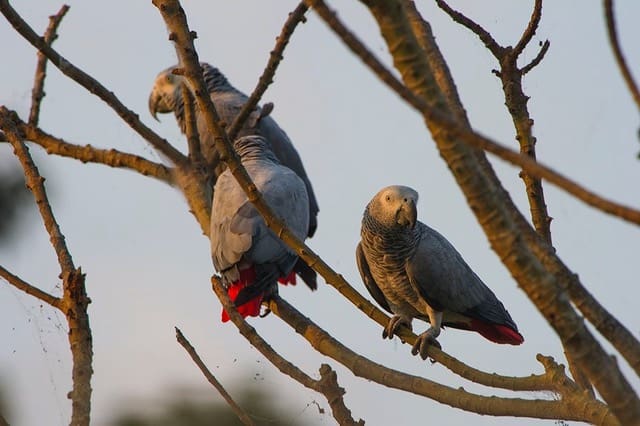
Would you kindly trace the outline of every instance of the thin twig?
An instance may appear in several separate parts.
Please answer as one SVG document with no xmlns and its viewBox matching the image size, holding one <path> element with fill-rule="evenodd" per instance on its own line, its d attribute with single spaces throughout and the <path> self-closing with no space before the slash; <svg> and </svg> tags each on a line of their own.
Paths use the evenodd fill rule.
<svg viewBox="0 0 640 426">
<path fill-rule="evenodd" d="M 528 64 L 520 68 L 522 75 L 526 74 L 539 64 L 540 64 L 547 52 L 550 46 L 550 40 L 545 40 L 540 49 L 540 50 L 533 60 Z"/>
<path fill-rule="evenodd" d="M 23 292 L 32 296 L 56 308 L 60 308 L 61 304 L 61 299 L 50 294 L 28 283 L 10 272 L 0 265 L 0 277 L 4 278 L 7 282 Z"/>
<path fill-rule="evenodd" d="M 47 58 L 39 51 L 37 55 L 38 59 L 35 74 L 32 92 L 32 101 L 28 123 L 32 125 L 38 125 L 40 110 L 41 101 L 45 94 L 44 91 L 44 82 L 46 75 L 46 70 Z M 49 24 L 45 32 L 43 42 L 50 46 L 57 37 L 57 29 L 69 9 L 69 5 L 63 5 L 57 13 L 49 17 Z"/>
<path fill-rule="evenodd" d="M 468 144 L 477 148 L 485 150 L 512 164 L 519 166 L 535 177 L 545 179 L 587 204 L 599 210 L 635 224 L 640 224 L 640 210 L 635 209 L 612 201 L 598 195 L 566 177 L 524 155 L 505 147 L 486 137 L 463 128 L 448 115 L 429 105 L 416 96 L 394 76 L 386 68 L 339 20 L 321 0 L 306 0 L 354 53 L 386 84 L 403 99 L 416 109 L 428 120 L 442 127 Z"/>
<path fill-rule="evenodd" d="M 616 23 L 613 8 L 613 0 L 604 0 L 603 3 L 609 39 L 616 61 L 631 94 L 638 108 L 640 108 L 640 91 L 632 75 L 622 51 L 618 37 Z"/>
<path fill-rule="evenodd" d="M 519 56 L 532 39 L 536 32 L 538 28 L 542 15 L 542 0 L 535 0 L 534 7 L 527 27 L 523 33 L 520 39 L 516 45 L 513 49 L 513 53 L 515 56 Z"/>
<path fill-rule="evenodd" d="M 456 22 L 469 29 L 479 37 L 487 49 L 490 50 L 495 57 L 502 57 L 505 53 L 505 48 L 499 45 L 489 32 L 481 26 L 461 13 L 452 8 L 443 0 L 435 0 L 438 7 L 444 11 Z"/>
<path fill-rule="evenodd" d="M 256 87 L 240 111 L 227 131 L 230 140 L 235 140 L 239 130 L 243 127 L 246 120 L 257 105 L 265 91 L 272 82 L 278 66 L 283 57 L 283 53 L 295 29 L 300 22 L 305 22 L 306 19 L 304 15 L 308 9 L 303 0 L 289 15 L 284 25 L 280 34 L 276 40 L 276 44 L 270 55 L 269 60 L 260 78 Z"/>
<path fill-rule="evenodd" d="M 193 96 L 184 82 L 181 86 L 181 90 L 184 108 L 185 131 L 187 139 L 190 164 L 205 164 L 205 163 L 202 153 L 200 139 L 197 127 L 194 101 Z"/>
<path fill-rule="evenodd" d="M 64 74 L 101 99 L 108 105 L 134 130 L 162 154 L 177 165 L 188 161 L 184 155 L 167 141 L 141 122 L 137 114 L 129 109 L 110 91 L 94 78 L 75 66 L 47 44 L 20 16 L 10 5 L 8 0 L 0 0 L 0 11 L 16 30 L 31 44 L 40 51 Z"/>
<path fill-rule="evenodd" d="M 393 388 L 424 396 L 447 405 L 464 410 L 486 415 L 526 417 L 573 420 L 604 424 L 617 425 L 617 421 L 604 404 L 589 397 L 576 393 L 573 398 L 559 401 L 539 400 L 528 400 L 516 398 L 489 397 L 471 393 L 461 388 L 455 389 L 424 378 L 400 372 L 376 363 L 352 351 L 310 320 L 281 298 L 277 296 L 270 301 L 269 307 L 271 311 L 292 327 L 312 345 L 317 351 L 338 361 L 359 377 Z"/>
<path fill-rule="evenodd" d="M 197 353 L 195 349 L 186 338 L 178 327 L 175 327 L 177 341 L 187 352 L 208 381 L 221 395 L 239 419 L 244 425 L 251 426 L 255 424 L 252 420 L 233 399 L 223 386 L 210 371 Z"/>
</svg>

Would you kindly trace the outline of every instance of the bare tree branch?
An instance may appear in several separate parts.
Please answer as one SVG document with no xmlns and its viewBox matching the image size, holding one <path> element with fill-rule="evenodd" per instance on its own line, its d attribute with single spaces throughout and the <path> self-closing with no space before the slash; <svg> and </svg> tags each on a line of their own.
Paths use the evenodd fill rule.
<svg viewBox="0 0 640 426">
<path fill-rule="evenodd" d="M 609 39 L 614 55 L 616 61 L 629 90 L 638 108 L 640 109 L 640 91 L 632 75 L 622 51 L 618 37 L 613 8 L 613 0 L 604 0 L 603 3 Z"/>
<path fill-rule="evenodd" d="M 44 82 L 46 75 L 46 70 L 47 58 L 39 51 L 37 55 L 38 59 L 34 80 L 34 85 L 32 91 L 32 101 L 28 123 L 37 126 L 39 119 L 41 101 L 45 94 L 44 91 Z M 69 5 L 63 5 L 57 13 L 49 17 L 49 24 L 44 35 L 44 43 L 50 46 L 57 37 L 57 29 L 69 9 Z"/>
<path fill-rule="evenodd" d="M 275 351 L 238 312 L 234 304 L 230 299 L 224 287 L 218 278 L 213 276 L 211 280 L 213 290 L 220 300 L 223 307 L 229 315 L 231 320 L 243 336 L 277 368 L 284 374 L 297 381 L 304 386 L 323 394 L 331 406 L 334 417 L 341 425 L 358 425 L 362 423 L 356 422 L 351 418 L 350 412 L 344 404 L 343 398 L 344 390 L 340 388 L 335 388 L 322 381 L 316 381 Z"/>
<path fill-rule="evenodd" d="M 618 425 L 616 418 L 604 404 L 585 395 L 577 394 L 565 401 L 529 400 L 514 398 L 487 397 L 467 392 L 463 388 L 455 389 L 440 384 L 427 379 L 400 372 L 381 365 L 353 352 L 282 299 L 276 296 L 269 303 L 270 310 L 292 327 L 312 345 L 319 352 L 336 360 L 352 371 L 355 375 L 389 387 L 424 396 L 444 404 L 467 411 L 488 415 L 574 420 L 600 424 Z"/>
<path fill-rule="evenodd" d="M 150 176 L 170 185 L 174 184 L 172 170 L 161 164 L 153 162 L 137 155 L 126 153 L 113 149 L 106 150 L 87 145 L 83 146 L 69 143 L 53 136 L 34 126 L 25 123 L 11 110 L 13 120 L 24 138 L 44 148 L 48 154 L 52 154 L 75 159 L 85 163 L 95 163 L 117 168 L 123 168 L 135 171 L 145 176 Z"/>
<path fill-rule="evenodd" d="M 60 298 L 54 296 L 28 283 L 10 272 L 0 265 L 0 277 L 4 278 L 7 282 L 23 292 L 32 296 L 56 308 L 60 308 L 62 302 Z"/>
<path fill-rule="evenodd" d="M 302 1 L 289 15 L 282 29 L 281 33 L 276 40 L 276 45 L 270 53 L 270 58 L 260 78 L 256 87 L 240 111 L 227 131 L 230 140 L 234 140 L 251 112 L 256 107 L 262 96 L 272 82 L 278 66 L 283 57 L 283 53 L 298 23 L 307 21 L 304 15 L 309 8 Z"/>
<path fill-rule="evenodd" d="M 69 327 L 69 332 L 68 336 L 73 360 L 72 373 L 72 389 L 68 396 L 72 402 L 72 415 L 71 424 L 75 426 L 88 426 L 90 421 L 91 407 L 91 378 L 93 373 L 92 364 L 93 353 L 92 348 L 92 338 L 87 309 L 91 299 L 87 298 L 84 276 L 80 268 L 76 269 L 62 234 L 53 214 L 43 183 L 44 179 L 39 173 L 30 155 L 26 145 L 19 135 L 17 127 L 12 120 L 12 114 L 4 107 L 0 107 L 0 125 L 14 149 L 15 154 L 21 162 L 28 187 L 33 194 L 60 265 L 63 284 L 63 296 L 58 307 L 66 316 Z"/>
<path fill-rule="evenodd" d="M 254 425 L 252 420 L 233 399 L 223 386 L 210 371 L 206 366 L 194 348 L 186 338 L 178 327 L 175 327 L 177 341 L 187 352 L 208 381 L 221 395 L 239 419 L 244 425 L 250 426 Z"/>
<path fill-rule="evenodd" d="M 139 120 L 138 115 L 129 109 L 110 91 L 95 79 L 78 68 L 51 48 L 20 16 L 10 5 L 8 0 L 0 0 L 0 11 L 16 30 L 31 44 L 41 52 L 64 74 L 98 97 L 111 107 L 127 124 L 161 153 L 177 165 L 185 163 L 187 159 L 183 154 Z"/>
</svg>

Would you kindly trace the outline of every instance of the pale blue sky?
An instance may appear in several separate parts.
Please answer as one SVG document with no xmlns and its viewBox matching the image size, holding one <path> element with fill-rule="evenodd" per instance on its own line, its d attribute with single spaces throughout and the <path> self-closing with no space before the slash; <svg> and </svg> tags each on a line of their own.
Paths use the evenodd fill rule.
<svg viewBox="0 0 640 426">
<path fill-rule="evenodd" d="M 31 149 L 51 188 L 52 205 L 75 261 L 86 272 L 94 341 L 93 424 L 104 425 L 121 404 L 153 403 L 175 386 L 196 386 L 207 401 L 220 399 L 175 341 L 173 327 L 178 324 L 230 392 L 238 380 L 275 391 L 297 416 L 290 422 L 333 425 L 331 416 L 318 414 L 312 400 L 327 408 L 321 396 L 282 376 L 228 324 L 219 323 L 219 303 L 210 290 L 209 279 L 212 269 L 208 246 L 180 193 L 162 184 L 125 171 L 48 156 L 39 148 Z M 273 84 L 263 98 L 276 104 L 273 115 L 292 138 L 302 157 L 320 203 L 319 230 L 309 245 L 358 289 L 365 292 L 353 259 L 362 210 L 373 194 L 386 184 L 410 185 L 420 192 L 419 218 L 447 236 L 510 311 L 526 340 L 521 347 L 495 345 L 472 333 L 446 329 L 439 339 L 446 351 L 477 368 L 509 375 L 526 375 L 541 371 L 534 354 L 563 356 L 557 338 L 495 256 L 417 114 L 377 81 L 312 12 L 307 22 L 296 30 Z M 626 204 L 640 206 L 636 182 L 640 181 L 638 113 L 614 64 L 607 41 L 600 2 L 546 2 L 540 29 L 522 60 L 534 58 L 539 40 L 551 39 L 551 47 L 544 62 L 525 78 L 540 160 L 599 193 Z M 55 46 L 62 55 L 105 84 L 145 122 L 183 151 L 185 143 L 171 115 L 156 124 L 147 113 L 147 97 L 157 72 L 176 62 L 162 18 L 150 2 L 108 1 L 72 1 Z M 0 380 L 6 384 L 14 409 L 11 419 L 17 425 L 63 425 L 69 420 L 70 359 L 64 318 L 37 301 L 0 282 Z M 547 183 L 545 187 L 557 252 L 596 297 L 636 334 L 640 327 L 635 300 L 639 297 L 637 273 L 640 228 L 595 211 Z M 201 59 L 220 67 L 234 85 L 248 93 L 255 85 L 293 1 L 190 1 L 184 3 Z M 497 66 L 476 37 L 452 22 L 429 1 L 419 1 L 450 66 L 474 128 L 513 148 L 517 147 L 498 81 L 489 71 Z M 333 289 L 323 284 L 314 295 L 303 286 L 282 289 L 282 295 L 349 347 L 385 365 L 446 384 L 492 395 L 493 391 L 466 382 L 441 367 L 411 357 L 408 346 L 380 339 L 381 328 L 360 314 Z M 129 151 L 159 161 L 158 156 L 105 105 L 50 65 L 41 120 L 43 129 L 70 142 Z M 331 360 L 346 391 L 346 404 L 370 425 L 405 425 L 435 421 L 445 424 L 513 424 L 515 419 L 482 417 L 359 379 Z M 18 225 L 19 240 L 10 247 L 0 247 L 0 265 L 52 293 L 58 292 L 58 264 L 33 207 Z M 36 52 L 1 18 L 0 29 L 4 59 L 0 81 L 0 102 L 27 117 Z M 451 3 L 488 28 L 502 44 L 514 44 L 528 21 L 532 2 L 491 1 Z M 313 376 L 325 358 L 317 354 L 275 316 L 250 321 L 274 347 Z M 386 47 L 366 9 L 356 1 L 339 3 L 339 14 L 387 64 Z M 623 48 L 636 75 L 640 78 L 640 57 L 637 53 L 639 3 L 618 1 L 618 19 Z M 62 3 L 43 0 L 13 3 L 38 32 Z M 518 170 L 490 157 L 510 194 L 528 217 L 528 210 Z M 0 145 L 0 168 L 15 163 L 9 148 Z M 518 420 L 518 424 L 541 424 L 536 420 Z M 257 371 L 265 381 L 251 379 Z"/>
</svg>

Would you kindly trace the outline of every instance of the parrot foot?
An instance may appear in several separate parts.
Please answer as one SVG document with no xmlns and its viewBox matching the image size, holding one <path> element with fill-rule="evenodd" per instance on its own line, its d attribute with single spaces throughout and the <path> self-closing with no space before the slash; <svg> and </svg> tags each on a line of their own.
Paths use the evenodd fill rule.
<svg viewBox="0 0 640 426">
<path fill-rule="evenodd" d="M 271 309 L 268 307 L 266 307 L 264 311 L 264 312 L 259 315 L 260 318 L 263 318 L 267 316 L 272 313 Z"/>
<path fill-rule="evenodd" d="M 384 329 L 382 335 L 383 339 L 388 338 L 392 340 L 397 328 L 401 325 L 405 326 L 412 331 L 411 318 L 404 316 L 398 315 L 394 315 L 390 320 L 388 324 Z"/>
<path fill-rule="evenodd" d="M 414 345 L 413 346 L 411 352 L 413 356 L 419 354 L 424 361 L 428 356 L 427 352 L 429 345 L 433 345 L 440 349 L 441 349 L 441 344 L 435 339 L 439 334 L 439 329 L 437 332 L 434 328 L 429 328 L 428 330 L 418 336 Z"/>
</svg>

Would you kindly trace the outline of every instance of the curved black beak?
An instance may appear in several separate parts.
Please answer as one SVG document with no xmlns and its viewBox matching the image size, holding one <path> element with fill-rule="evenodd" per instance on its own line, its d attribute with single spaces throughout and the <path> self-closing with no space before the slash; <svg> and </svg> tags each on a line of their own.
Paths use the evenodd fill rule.
<svg viewBox="0 0 640 426">
<path fill-rule="evenodd" d="M 155 94 L 156 93 L 151 93 L 148 100 L 148 105 L 149 111 L 152 117 L 157 121 L 160 121 L 157 117 L 157 112 L 158 112 L 157 108 L 160 97 Z"/>
<path fill-rule="evenodd" d="M 410 198 L 405 198 L 402 203 L 400 208 L 397 213 L 397 223 L 403 226 L 408 226 L 412 229 L 414 228 L 417 220 L 417 210 L 416 205 L 414 200 Z"/>
</svg>

